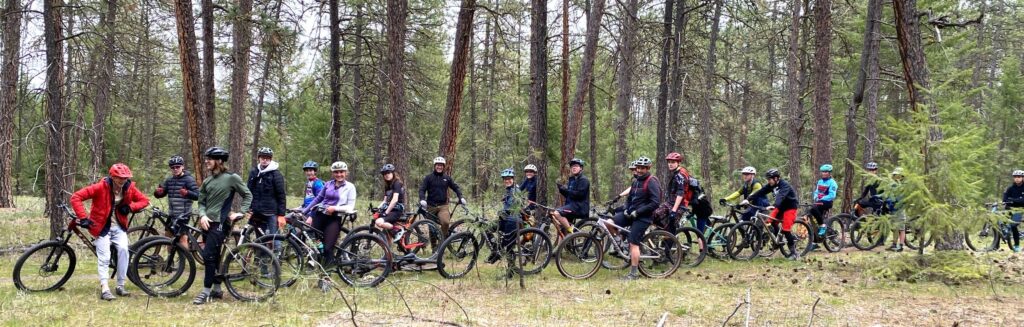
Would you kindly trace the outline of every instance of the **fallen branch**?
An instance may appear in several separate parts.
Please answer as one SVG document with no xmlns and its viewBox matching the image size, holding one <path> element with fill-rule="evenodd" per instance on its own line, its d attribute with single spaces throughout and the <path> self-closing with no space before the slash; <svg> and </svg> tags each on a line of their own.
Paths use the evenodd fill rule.
<svg viewBox="0 0 1024 327">
<path fill-rule="evenodd" d="M 810 327 L 812 326 L 815 314 L 816 308 L 821 299 L 819 296 L 814 303 L 812 307 L 808 324 L 808 327 Z"/>
<path fill-rule="evenodd" d="M 433 284 L 420 280 L 416 279 L 408 280 L 409 281 L 422 283 L 430 286 L 439 291 L 443 294 L 449 299 L 456 304 L 463 313 L 465 318 L 468 320 L 470 320 L 468 313 L 460 303 L 453 297 L 448 293 L 439 287 Z"/>
<path fill-rule="evenodd" d="M 356 319 L 356 311 L 349 302 L 343 292 L 337 286 L 330 277 L 323 278 L 323 282 L 327 283 L 340 295 L 350 312 L 350 318 L 353 326 L 358 326 Z"/>
<path fill-rule="evenodd" d="M 663 327 L 665 324 L 667 317 L 668 313 L 666 311 L 662 316 L 657 324 L 657 327 Z"/>
<path fill-rule="evenodd" d="M 747 320 L 749 323 L 749 318 L 750 296 L 750 290 L 748 287 L 746 299 L 744 301 L 741 297 L 741 302 L 739 302 L 732 313 L 723 321 L 722 326 L 725 327 L 727 324 L 736 313 L 738 313 L 739 309 L 745 305 L 747 305 Z"/>
</svg>

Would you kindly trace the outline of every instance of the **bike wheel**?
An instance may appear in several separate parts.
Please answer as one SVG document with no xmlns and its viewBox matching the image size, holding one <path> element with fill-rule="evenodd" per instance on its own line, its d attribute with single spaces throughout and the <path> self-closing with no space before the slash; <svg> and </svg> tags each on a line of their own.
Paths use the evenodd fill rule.
<svg viewBox="0 0 1024 327">
<path fill-rule="evenodd" d="M 430 220 L 419 220 L 410 226 L 404 237 L 406 245 L 420 243 L 424 245 L 417 246 L 407 251 L 415 254 L 417 258 L 424 259 L 430 258 L 436 253 L 439 246 L 444 240 L 441 236 L 440 225 Z"/>
<path fill-rule="evenodd" d="M 725 223 L 718 225 L 711 229 L 711 233 L 706 238 L 706 246 L 707 254 L 716 259 L 725 259 L 729 257 L 729 234 L 731 230 L 736 224 L 731 223 Z"/>
<path fill-rule="evenodd" d="M 812 230 L 810 225 L 803 221 L 796 221 L 791 228 L 791 232 L 795 239 L 794 248 L 799 251 L 798 256 L 804 256 L 810 252 L 811 248 L 814 243 L 813 238 L 817 234 L 814 234 L 816 230 Z M 783 250 L 787 248 L 787 246 L 782 246 Z M 785 250 L 783 252 L 788 255 Z"/>
<path fill-rule="evenodd" d="M 662 230 L 654 230 L 645 234 L 640 245 L 640 262 L 639 269 L 642 274 L 650 278 L 664 278 L 670 276 L 677 270 L 681 263 L 683 250 L 678 239 L 672 234 Z M 671 244 L 667 247 L 663 245 Z"/>
<path fill-rule="evenodd" d="M 147 226 L 137 226 L 129 228 L 126 232 L 130 245 L 135 245 L 141 240 L 145 239 L 149 237 L 161 235 L 155 228 Z"/>
<path fill-rule="evenodd" d="M 364 233 L 350 235 L 336 250 L 337 272 L 342 280 L 349 285 L 357 287 L 373 287 L 378 285 L 390 274 L 392 266 L 392 253 L 383 239 L 376 235 Z"/>
<path fill-rule="evenodd" d="M 772 257 L 778 250 L 779 252 L 780 247 L 775 241 L 775 235 L 771 234 L 773 233 L 762 229 L 760 239 L 760 249 L 757 254 L 761 257 L 767 258 Z M 783 256 L 788 256 L 788 252 L 783 252 Z"/>
<path fill-rule="evenodd" d="M 845 225 L 842 220 L 837 217 L 831 217 L 826 220 L 826 232 L 823 240 L 824 246 L 829 252 L 839 252 L 845 245 L 846 230 Z"/>
<path fill-rule="evenodd" d="M 998 228 L 989 224 L 985 224 L 984 228 L 978 228 L 971 232 L 965 232 L 964 234 L 966 243 L 971 250 L 977 252 L 989 252 L 998 249 L 1000 240 L 1000 235 L 1001 233 Z"/>
<path fill-rule="evenodd" d="M 885 236 L 884 231 L 872 226 L 866 224 L 866 219 L 862 217 L 852 223 L 849 228 L 851 245 L 860 250 L 865 251 L 869 251 L 880 245 L 884 242 Z"/>
<path fill-rule="evenodd" d="M 280 245 L 271 250 L 279 262 L 281 275 L 281 287 L 289 287 L 293 285 L 304 275 L 308 267 L 307 260 L 305 253 L 305 248 L 298 244 L 287 235 L 277 234 L 273 234 L 258 238 L 255 243 L 260 244 L 266 244 L 272 242 L 279 242 Z"/>
<path fill-rule="evenodd" d="M 265 300 L 273 296 L 280 285 L 280 266 L 273 253 L 270 249 L 260 244 L 251 243 L 242 243 L 227 253 L 221 266 L 220 272 L 227 290 L 238 300 L 249 302 Z"/>
<path fill-rule="evenodd" d="M 567 278 L 577 280 L 591 278 L 601 267 L 601 263 L 604 257 L 604 248 L 600 241 L 591 232 L 577 232 L 567 236 L 558 245 L 555 251 L 554 259 L 557 268 L 560 274 Z"/>
<path fill-rule="evenodd" d="M 74 271 L 76 263 L 76 256 L 73 250 L 62 242 L 51 240 L 34 245 L 19 257 L 14 267 L 13 274 L 13 280 L 17 289 L 27 292 L 51 291 L 59 288 L 68 281 Z"/>
<path fill-rule="evenodd" d="M 133 276 L 138 287 L 148 295 L 158 297 L 176 297 L 187 291 L 194 281 L 196 273 L 196 266 L 191 254 L 184 248 L 169 238 L 150 241 L 139 248 L 131 259 L 129 267 L 129 275 Z"/>
<path fill-rule="evenodd" d="M 479 254 L 480 244 L 473 236 L 471 232 L 466 231 L 453 234 L 440 245 L 437 257 L 437 265 L 439 274 L 446 279 L 455 279 L 463 277 L 471 271 L 474 267 Z"/>
<path fill-rule="evenodd" d="M 469 225 L 465 224 L 470 220 L 464 219 L 459 219 L 461 220 L 453 221 L 449 226 L 449 232 L 451 236 L 458 233 L 471 231 L 469 229 Z"/>
<path fill-rule="evenodd" d="M 530 275 L 539 273 L 549 264 L 553 251 L 553 247 L 550 239 L 542 230 L 535 228 L 525 228 L 519 230 L 516 234 L 516 240 L 512 250 L 512 257 L 516 260 L 515 265 L 517 272 L 522 275 Z"/>
<path fill-rule="evenodd" d="M 675 257 L 679 257 L 679 265 L 686 267 L 697 267 L 703 262 L 707 254 L 707 242 L 702 234 L 696 229 L 689 227 L 682 227 L 675 236 L 679 243 L 678 246 L 674 247 L 671 243 L 662 244 L 662 246 L 668 254 L 674 248 L 678 249 L 679 253 L 675 255 L 669 255 L 670 258 Z"/>
<path fill-rule="evenodd" d="M 748 261 L 758 256 L 758 252 L 760 251 L 762 242 L 761 237 L 761 230 L 751 222 L 741 222 L 733 227 L 730 231 L 728 236 L 729 244 L 729 255 L 732 259 Z"/>
</svg>

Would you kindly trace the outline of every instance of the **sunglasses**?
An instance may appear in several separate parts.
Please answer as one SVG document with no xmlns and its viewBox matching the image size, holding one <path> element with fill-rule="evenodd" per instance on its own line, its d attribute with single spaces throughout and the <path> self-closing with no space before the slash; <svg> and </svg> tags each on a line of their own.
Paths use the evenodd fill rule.
<svg viewBox="0 0 1024 327">
<path fill-rule="evenodd" d="M 182 167 L 184 166 L 177 165 L 175 166 L 171 166 L 170 168 L 175 170 L 180 169 L 184 168 Z"/>
</svg>

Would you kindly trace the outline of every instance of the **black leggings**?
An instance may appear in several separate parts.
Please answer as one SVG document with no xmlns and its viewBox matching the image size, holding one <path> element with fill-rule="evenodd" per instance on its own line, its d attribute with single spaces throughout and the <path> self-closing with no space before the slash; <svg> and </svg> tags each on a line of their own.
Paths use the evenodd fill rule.
<svg viewBox="0 0 1024 327">
<path fill-rule="evenodd" d="M 820 204 L 816 204 L 812 206 L 809 212 L 811 216 L 815 219 L 815 223 L 818 225 L 823 225 L 824 223 L 823 216 L 825 212 L 832 208 L 833 202 L 821 202 Z"/>
<path fill-rule="evenodd" d="M 215 222 L 211 222 L 207 231 L 203 235 L 205 245 L 202 251 L 202 255 L 204 262 L 204 280 L 203 282 L 204 288 L 211 288 L 214 284 L 222 284 L 217 275 L 220 264 L 221 247 L 225 237 L 224 231 L 221 229 L 222 224 Z"/>
<path fill-rule="evenodd" d="M 340 218 L 336 216 L 330 216 L 320 213 L 316 213 L 313 218 L 313 226 L 314 228 L 323 232 L 323 236 L 324 252 L 329 260 L 333 260 L 334 249 L 339 237 L 341 227 Z"/>
</svg>

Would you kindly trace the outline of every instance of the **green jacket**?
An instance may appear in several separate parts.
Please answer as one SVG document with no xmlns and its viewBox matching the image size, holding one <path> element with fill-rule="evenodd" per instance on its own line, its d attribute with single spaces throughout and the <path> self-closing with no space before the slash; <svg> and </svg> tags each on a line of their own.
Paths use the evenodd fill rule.
<svg viewBox="0 0 1024 327">
<path fill-rule="evenodd" d="M 249 212 L 252 199 L 252 194 L 238 175 L 231 173 L 222 173 L 215 176 L 210 177 L 205 180 L 200 190 L 199 201 L 199 214 L 207 216 L 211 221 L 216 222 L 224 221 L 228 216 L 231 210 L 231 204 L 234 200 L 235 193 L 242 194 L 242 203 L 240 213 Z"/>
</svg>

